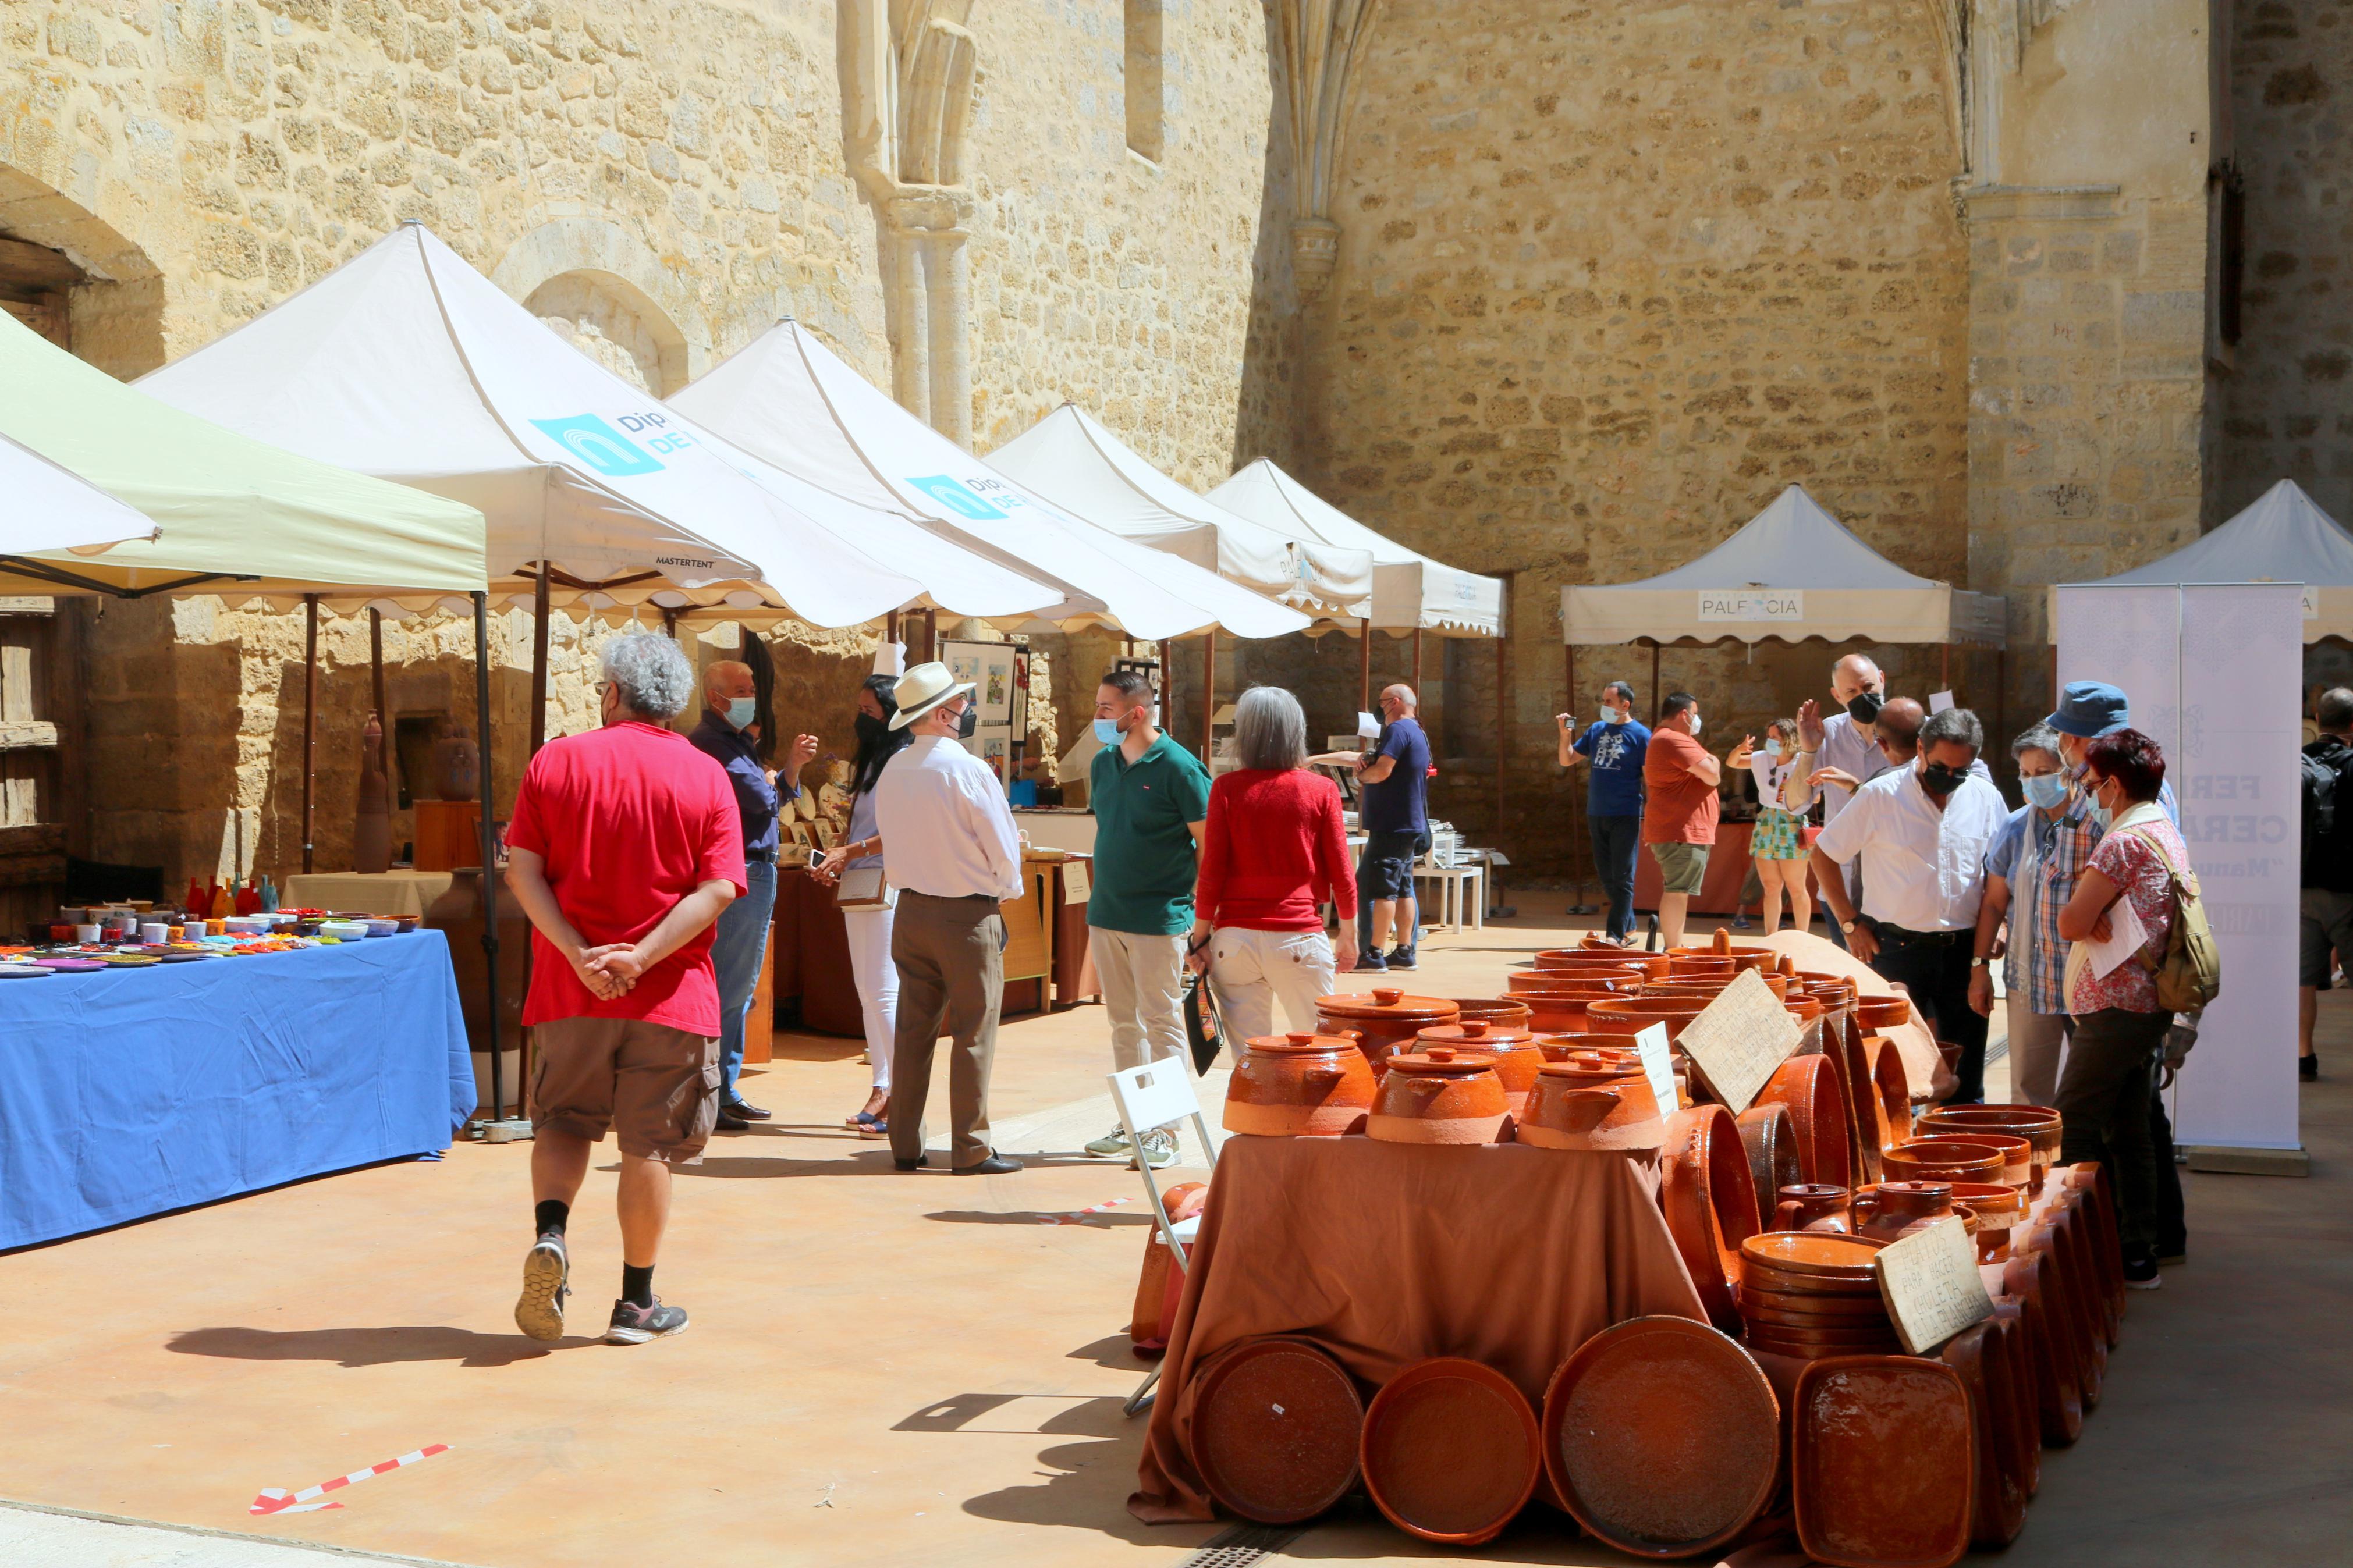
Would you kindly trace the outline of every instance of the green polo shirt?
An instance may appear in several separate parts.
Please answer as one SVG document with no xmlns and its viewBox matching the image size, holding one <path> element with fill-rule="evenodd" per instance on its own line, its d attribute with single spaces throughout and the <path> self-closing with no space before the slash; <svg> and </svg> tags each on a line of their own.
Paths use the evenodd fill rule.
<svg viewBox="0 0 2353 1568">
<path fill-rule="evenodd" d="M 1091 926 L 1138 934 L 1166 935 L 1187 932 L 1191 927 L 1198 862 L 1189 825 L 1205 819 L 1211 781 L 1195 757 L 1163 733 L 1134 765 L 1128 764 L 1119 745 L 1105 746 L 1092 760 L 1089 796 L 1097 825 L 1088 917 Z"/>
</svg>

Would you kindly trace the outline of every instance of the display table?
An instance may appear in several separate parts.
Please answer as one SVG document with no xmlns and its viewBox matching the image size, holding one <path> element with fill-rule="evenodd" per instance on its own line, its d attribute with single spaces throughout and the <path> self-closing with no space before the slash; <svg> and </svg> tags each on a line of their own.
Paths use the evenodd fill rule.
<svg viewBox="0 0 2353 1568">
<path fill-rule="evenodd" d="M 1750 873 L 1750 843 L 1754 824 L 1744 822 L 1720 823 L 1699 893 L 1694 895 L 1688 907 L 1691 913 L 1732 916 L 1741 911 L 1739 895 Z M 1662 883 L 1656 860 L 1647 845 L 1637 847 L 1634 907 L 1644 913 L 1657 910 Z M 1806 885 L 1819 910 L 1826 913 L 1810 869 Z M 1752 913 L 1761 907 L 1753 900 L 1746 907 Z"/>
<path fill-rule="evenodd" d="M 1705 1321 L 1705 1313 L 1656 1203 L 1651 1169 L 1621 1154 L 1561 1152 L 1513 1144 L 1462 1147 L 1410 1146 L 1360 1138 L 1287 1139 L 1234 1136 L 1225 1141 L 1168 1345 L 1130 1511 L 1146 1522 L 1208 1521 L 1213 1506 L 1187 1454 L 1194 1366 L 1226 1345 L 1259 1334 L 1300 1333 L 1315 1339 L 1361 1381 L 1377 1388 L 1409 1361 L 1440 1354 L 1476 1358 L 1509 1376 L 1536 1404 L 1558 1364 L 1596 1331 L 1630 1317 L 1663 1313 Z"/>
<path fill-rule="evenodd" d="M 438 931 L 422 931 L 328 947 L 141 969 L 0 982 L 0 1249 L 43 1242 L 334 1171 L 445 1148 L 475 1105 L 475 1083 L 448 946 Z"/>
<path fill-rule="evenodd" d="M 397 869 L 381 873 L 332 872 L 302 874 L 288 877 L 281 892 L 281 902 L 288 908 L 319 909 L 335 912 L 364 912 L 386 917 L 420 916 L 452 884 L 452 872 Z"/>
</svg>

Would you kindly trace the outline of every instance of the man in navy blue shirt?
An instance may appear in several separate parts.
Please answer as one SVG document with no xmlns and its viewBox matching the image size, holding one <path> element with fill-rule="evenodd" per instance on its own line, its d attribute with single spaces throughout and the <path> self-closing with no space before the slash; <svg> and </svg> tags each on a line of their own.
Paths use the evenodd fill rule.
<svg viewBox="0 0 2353 1568">
<path fill-rule="evenodd" d="M 817 736 L 797 735 L 782 773 L 766 767 L 759 757 L 755 678 L 748 664 L 724 659 L 708 665 L 703 673 L 706 709 L 689 740 L 726 769 L 742 815 L 746 893 L 729 904 L 717 921 L 712 949 L 722 1017 L 720 1131 L 744 1131 L 752 1121 L 769 1119 L 770 1111 L 742 1100 L 736 1086 L 744 1057 L 746 1019 L 756 990 L 776 900 L 780 798 L 798 797 L 797 775 L 817 752 Z"/>
<path fill-rule="evenodd" d="M 1588 727 L 1581 736 L 1573 734 L 1571 714 L 1558 714 L 1560 766 L 1569 769 L 1582 761 L 1589 763 L 1588 820 L 1596 872 L 1609 900 L 1606 932 L 1612 941 L 1626 942 L 1632 931 L 1634 879 L 1643 804 L 1643 766 L 1651 732 L 1632 716 L 1633 689 L 1623 680 L 1613 680 L 1601 689 L 1601 719 Z"/>
<path fill-rule="evenodd" d="M 1427 737 L 1419 723 L 1416 693 L 1400 683 L 1385 688 L 1378 700 L 1384 723 L 1373 748 L 1356 760 L 1356 769 L 1361 786 L 1359 826 L 1367 837 L 1357 868 L 1359 970 L 1414 969 L 1418 913 L 1411 872 L 1416 857 L 1430 845 L 1425 794 L 1432 759 Z M 1393 924 L 1398 946 L 1383 953 Z"/>
</svg>

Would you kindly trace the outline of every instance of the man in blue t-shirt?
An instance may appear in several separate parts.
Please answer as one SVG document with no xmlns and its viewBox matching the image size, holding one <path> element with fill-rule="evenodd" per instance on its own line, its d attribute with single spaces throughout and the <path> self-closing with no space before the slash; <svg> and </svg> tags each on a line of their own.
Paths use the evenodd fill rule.
<svg viewBox="0 0 2353 1568">
<path fill-rule="evenodd" d="M 1611 940 L 1622 942 L 1632 934 L 1635 868 L 1644 800 L 1643 768 L 1651 732 L 1632 716 L 1633 689 L 1624 680 L 1612 680 L 1601 689 L 1600 705 L 1603 717 L 1575 736 L 1571 714 L 1558 714 L 1560 765 L 1566 768 L 1589 763 L 1588 818 L 1596 873 L 1609 900 L 1606 931 Z"/>
<path fill-rule="evenodd" d="M 1416 693 L 1400 683 L 1385 688 L 1378 700 L 1384 723 L 1373 748 L 1356 760 L 1356 769 L 1361 786 L 1359 825 L 1367 837 L 1357 868 L 1359 970 L 1414 969 L 1418 916 L 1411 870 L 1415 859 L 1430 844 L 1426 805 L 1427 781 L 1432 770 L 1429 742 L 1419 722 Z M 1397 946 L 1384 953 L 1394 924 Z"/>
</svg>

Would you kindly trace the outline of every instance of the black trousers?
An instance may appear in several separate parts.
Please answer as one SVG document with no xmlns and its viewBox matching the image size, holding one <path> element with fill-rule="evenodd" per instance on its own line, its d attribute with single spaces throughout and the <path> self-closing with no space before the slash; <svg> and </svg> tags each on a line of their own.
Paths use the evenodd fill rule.
<svg viewBox="0 0 2353 1568">
<path fill-rule="evenodd" d="M 2110 1008 L 2075 1016 L 2057 1098 L 2063 1119 L 2063 1163 L 2104 1162 L 2111 1173 L 2122 1247 L 2127 1258 L 2155 1251 L 2160 1205 L 2151 1114 L 2156 1057 L 2170 1025 L 2170 1014 Z M 2169 1140 L 2166 1167 L 2171 1173 Z"/>
<path fill-rule="evenodd" d="M 1588 819 L 1597 876 L 1608 901 L 1606 932 L 1612 940 L 1622 940 L 1633 930 L 1633 895 L 1641 818 L 1638 816 L 1588 816 Z"/>
<path fill-rule="evenodd" d="M 1883 922 L 1875 928 L 1880 949 L 1871 966 L 1886 980 L 1905 984 L 1914 1004 L 1927 1019 L 1937 1041 L 1959 1046 L 1958 1083 L 1950 1103 L 1971 1104 L 1982 1102 L 1988 1020 L 1968 1005 L 1968 990 L 1971 969 L 1971 932 L 1916 933 Z"/>
<path fill-rule="evenodd" d="M 2186 1210 L 2171 1128 L 2161 1089 L 2155 1088 L 2153 1077 L 2149 1110 L 2149 1138 L 2155 1186 L 2154 1249 L 2159 1258 L 2184 1257 L 2187 1250 Z M 2112 1163 L 2108 1173 L 2111 1192 L 2115 1191 L 2116 1173 Z"/>
</svg>

